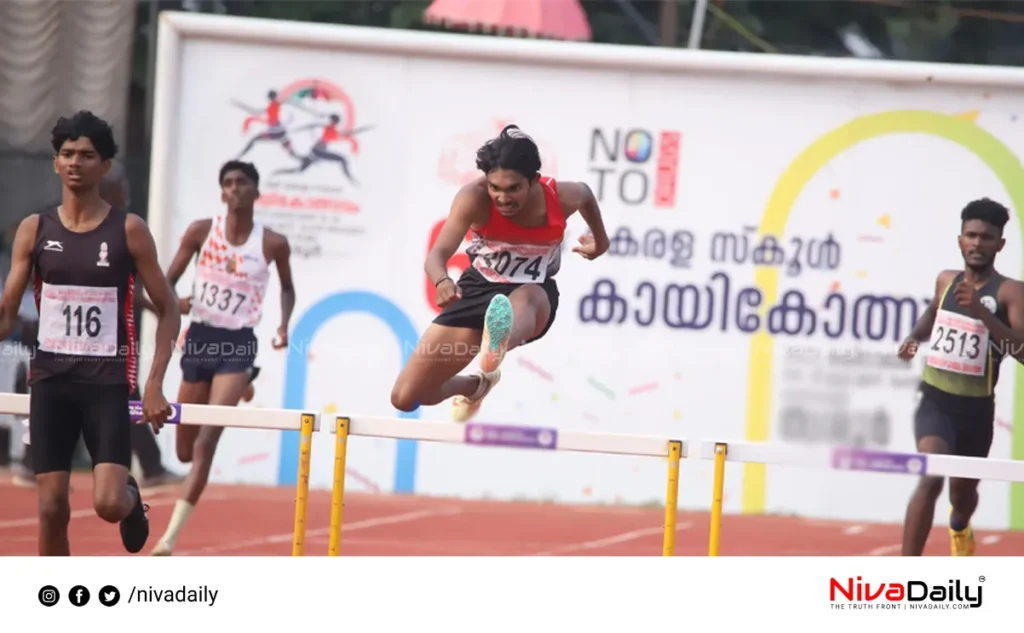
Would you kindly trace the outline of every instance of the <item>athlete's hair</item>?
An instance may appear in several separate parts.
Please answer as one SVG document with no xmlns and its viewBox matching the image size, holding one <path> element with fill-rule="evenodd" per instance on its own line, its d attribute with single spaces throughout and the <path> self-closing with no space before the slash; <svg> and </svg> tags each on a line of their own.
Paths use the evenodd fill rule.
<svg viewBox="0 0 1024 633">
<path fill-rule="evenodd" d="M 509 169 L 517 172 L 530 180 L 540 172 L 541 162 L 538 147 L 535 142 L 515 125 L 507 125 L 497 137 L 484 144 L 477 152 L 476 165 L 483 173 L 487 174 L 497 169 Z"/>
<path fill-rule="evenodd" d="M 980 220 L 998 229 L 1002 233 L 1003 229 L 1009 220 L 1009 211 L 1005 206 L 988 198 L 984 198 L 972 201 L 965 206 L 961 213 L 962 228 L 964 223 L 970 220 Z"/>
<path fill-rule="evenodd" d="M 82 137 L 88 138 L 96 151 L 103 160 L 109 160 L 114 158 L 119 150 L 114 140 L 112 128 L 108 123 L 91 112 L 83 110 L 76 113 L 70 118 L 60 117 L 51 132 L 51 143 L 55 154 L 59 152 L 65 142 L 77 140 Z"/>
<path fill-rule="evenodd" d="M 259 174 L 254 164 L 236 160 L 230 160 L 223 164 L 219 173 L 218 184 L 223 184 L 224 179 L 228 172 L 233 171 L 240 171 L 258 187 L 259 183 Z"/>
</svg>

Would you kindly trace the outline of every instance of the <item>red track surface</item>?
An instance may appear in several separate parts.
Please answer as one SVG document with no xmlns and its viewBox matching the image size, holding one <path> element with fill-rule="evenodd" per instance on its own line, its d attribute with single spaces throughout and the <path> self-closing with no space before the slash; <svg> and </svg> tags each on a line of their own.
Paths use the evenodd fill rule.
<svg viewBox="0 0 1024 633">
<path fill-rule="evenodd" d="M 512 503 L 379 495 L 349 494 L 346 501 L 341 555 L 541 555 L 660 556 L 664 511 L 651 508 Z M 240 486 L 210 486 L 179 540 L 176 555 L 225 555 L 290 556 L 295 497 L 293 489 Z M 897 555 L 901 526 L 802 519 L 791 517 L 726 515 L 723 520 L 721 555 Z M 0 474 L 0 555 L 36 555 L 36 490 L 11 486 L 6 474 Z M 71 541 L 73 555 L 125 555 L 116 527 L 102 522 L 92 511 L 89 477 L 76 475 L 73 479 Z M 324 491 L 311 491 L 307 524 L 306 556 L 327 554 L 330 494 Z M 676 556 L 707 555 L 708 513 L 679 513 Z M 1024 555 L 1024 532 L 978 531 L 978 555 Z M 151 508 L 152 546 L 167 524 L 178 490 L 164 489 L 143 493 Z M 933 530 L 926 554 L 948 556 L 948 540 L 944 528 Z"/>
</svg>

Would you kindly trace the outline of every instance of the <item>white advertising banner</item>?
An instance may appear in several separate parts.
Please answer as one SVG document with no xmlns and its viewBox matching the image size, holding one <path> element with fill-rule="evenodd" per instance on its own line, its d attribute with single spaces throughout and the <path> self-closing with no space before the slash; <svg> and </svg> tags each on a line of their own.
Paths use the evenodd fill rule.
<svg viewBox="0 0 1024 633">
<path fill-rule="evenodd" d="M 151 219 L 163 260 L 168 262 L 188 222 L 222 212 L 216 173 L 223 162 L 236 158 L 254 162 L 261 175 L 258 219 L 289 236 L 297 295 L 289 352 L 269 347 L 279 320 L 276 276 L 258 333 L 261 346 L 255 406 L 323 409 L 349 414 L 395 416 L 389 392 L 406 356 L 436 314 L 422 262 L 458 188 L 475 176 L 475 149 L 513 121 L 540 143 L 544 174 L 588 183 L 599 199 L 613 247 L 593 263 L 569 253 L 557 278 L 561 295 L 554 325 L 544 338 L 509 354 L 501 383 L 482 406 L 480 421 L 699 439 L 772 441 L 811 446 L 845 443 L 878 450 L 914 451 L 913 414 L 922 361 L 899 363 L 895 351 L 929 301 L 939 271 L 963 266 L 957 243 L 962 206 L 988 196 L 1012 209 L 997 269 L 1015 278 L 1022 269 L 1020 209 L 1024 201 L 1023 141 L 1018 94 L 1007 87 L 854 80 L 841 76 L 796 77 L 781 66 L 822 61 L 758 61 L 758 73 L 708 72 L 690 64 L 621 62 L 588 46 L 460 38 L 463 54 L 448 36 L 190 16 L 174 16 L 181 32 L 171 59 L 161 58 L 156 145 Z M 348 489 L 460 496 L 642 504 L 662 499 L 664 460 L 352 438 L 348 455 Z M 901 521 L 915 478 L 729 465 L 725 511 L 776 512 L 835 519 Z M 294 481 L 299 441 L 291 434 L 230 430 L 221 439 L 214 480 L 274 484 Z M 1007 360 L 999 378 L 993 457 L 1024 457 L 1017 364 Z M 982 482 L 977 527 L 1024 527 L 1024 499 L 1006 483 Z M 683 464 L 679 502 L 686 507 L 707 507 L 711 497 L 711 465 Z M 326 436 L 314 442 L 312 486 L 330 486 L 333 442 Z M 530 45 L 573 51 L 574 62 L 538 62 L 520 53 Z M 448 402 L 405 416 L 448 420 Z M 575 216 L 569 225 L 566 252 L 586 226 Z M 175 365 L 167 382 L 170 398 L 181 375 Z M 234 29 L 235 38 L 213 36 L 214 27 Z M 685 51 L 644 54 L 682 60 Z M 432 54 L 431 41 L 450 53 Z"/>
</svg>

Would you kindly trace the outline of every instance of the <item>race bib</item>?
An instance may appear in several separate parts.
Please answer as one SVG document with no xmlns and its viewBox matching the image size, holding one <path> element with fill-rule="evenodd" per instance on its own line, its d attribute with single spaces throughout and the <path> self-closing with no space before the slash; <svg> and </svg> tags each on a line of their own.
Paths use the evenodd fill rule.
<svg viewBox="0 0 1024 633">
<path fill-rule="evenodd" d="M 81 356 L 112 357 L 118 355 L 118 288 L 108 288 L 62 285 L 52 285 L 43 283 L 40 300 L 39 349 L 50 353 Z"/>
<path fill-rule="evenodd" d="M 989 332 L 980 320 L 942 310 L 937 315 L 927 353 L 927 364 L 932 367 L 946 371 L 975 376 L 983 376 L 987 360 L 987 353 L 989 342 Z"/>
<path fill-rule="evenodd" d="M 250 318 L 253 289 L 251 284 L 228 273 L 202 268 L 198 272 L 193 288 L 192 307 L 192 314 L 212 326 L 230 329 L 240 329 L 246 326 Z"/>
<path fill-rule="evenodd" d="M 487 242 L 477 248 L 473 265 L 487 280 L 497 283 L 540 283 L 545 281 L 553 250 L 550 245 L 534 245 Z"/>
</svg>

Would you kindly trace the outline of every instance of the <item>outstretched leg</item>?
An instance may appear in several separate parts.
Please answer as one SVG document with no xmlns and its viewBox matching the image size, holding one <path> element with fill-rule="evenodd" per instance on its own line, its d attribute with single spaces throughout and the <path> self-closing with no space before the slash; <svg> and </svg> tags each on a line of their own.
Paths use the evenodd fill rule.
<svg viewBox="0 0 1024 633">
<path fill-rule="evenodd" d="M 185 480 L 183 497 L 176 504 L 166 531 L 153 551 L 153 555 L 171 555 L 178 538 L 207 485 L 219 440 L 223 431 L 223 427 L 198 427 L 198 433 L 193 444 L 192 466 Z M 249 371 L 215 374 L 209 393 L 209 405 L 237 406 L 249 383 Z"/>
<path fill-rule="evenodd" d="M 458 395 L 474 394 L 482 382 L 477 376 L 457 376 L 477 355 L 480 349 L 481 332 L 470 328 L 444 326 L 435 323 L 430 325 L 415 347 L 407 363 L 397 378 L 392 390 L 391 399 L 393 406 L 402 411 L 413 411 L 422 405 L 431 406 Z"/>
</svg>

